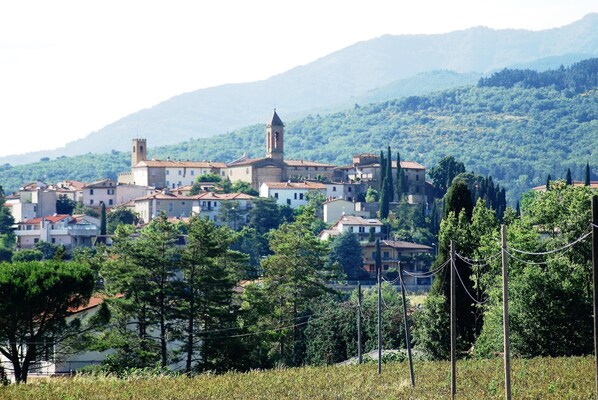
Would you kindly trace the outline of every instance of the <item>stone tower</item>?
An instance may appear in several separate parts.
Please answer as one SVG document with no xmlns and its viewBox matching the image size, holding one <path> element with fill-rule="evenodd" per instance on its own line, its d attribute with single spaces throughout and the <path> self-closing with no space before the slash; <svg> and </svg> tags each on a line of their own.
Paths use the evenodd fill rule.
<svg viewBox="0 0 598 400">
<path fill-rule="evenodd" d="M 146 156 L 147 152 L 146 139 L 133 139 L 132 144 L 131 163 L 131 167 L 135 167 L 138 163 L 147 159 Z"/>
<path fill-rule="evenodd" d="M 266 137 L 267 148 L 266 157 L 274 160 L 278 160 L 283 161 L 284 157 L 283 145 L 284 127 L 283 123 L 277 114 L 274 108 L 274 113 L 271 122 L 267 124 L 267 132 L 266 130 L 267 138 Z"/>
</svg>

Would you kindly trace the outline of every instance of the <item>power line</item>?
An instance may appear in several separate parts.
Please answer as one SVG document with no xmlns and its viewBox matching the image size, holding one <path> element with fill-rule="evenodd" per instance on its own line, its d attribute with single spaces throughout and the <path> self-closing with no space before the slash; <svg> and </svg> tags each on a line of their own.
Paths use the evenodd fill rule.
<svg viewBox="0 0 598 400">
<path fill-rule="evenodd" d="M 468 290 L 461 277 L 456 266 L 453 266 L 454 269 L 459 280 L 460 281 L 463 288 L 470 298 L 476 303 L 482 305 L 486 303 L 489 299 L 489 297 L 482 301 L 475 299 Z"/>
<path fill-rule="evenodd" d="M 404 270 L 402 271 L 406 274 L 413 277 L 430 277 L 432 276 L 445 267 L 450 261 L 450 258 L 434 270 L 428 271 L 421 273 L 416 273 Z"/>
<path fill-rule="evenodd" d="M 547 262 L 545 261 L 535 262 L 522 259 L 508 252 L 510 251 L 506 250 L 505 249 L 506 254 L 510 255 L 508 256 L 520 262 L 531 265 L 547 265 Z"/>
<path fill-rule="evenodd" d="M 460 253 L 454 253 L 465 262 L 469 264 L 469 263 L 476 264 L 486 263 L 486 265 L 489 265 L 489 262 L 494 259 L 500 256 L 501 252 L 500 251 L 493 255 L 492 255 L 486 259 L 472 259 L 465 256 L 458 254 Z"/>
<path fill-rule="evenodd" d="M 555 249 L 544 252 L 530 252 L 510 247 L 508 248 L 513 251 L 521 254 L 534 255 L 546 255 L 551 254 L 568 249 L 569 248 L 582 241 L 592 234 L 592 232 L 588 232 L 580 237 L 574 241 L 560 248 Z"/>
</svg>

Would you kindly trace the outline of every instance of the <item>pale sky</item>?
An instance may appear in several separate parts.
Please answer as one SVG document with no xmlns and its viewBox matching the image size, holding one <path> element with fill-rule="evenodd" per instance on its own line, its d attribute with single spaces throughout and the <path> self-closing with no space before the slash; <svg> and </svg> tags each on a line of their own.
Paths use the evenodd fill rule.
<svg viewBox="0 0 598 400">
<path fill-rule="evenodd" d="M 0 156 L 58 147 L 88 134 L 141 109 L 150 107 L 175 95 L 221 84 L 261 80 L 313 61 L 357 42 L 388 34 L 442 33 L 481 25 L 493 28 L 519 28 L 537 30 L 566 25 L 591 12 L 598 12 L 598 0 L 415 0 L 300 0 L 191 0 L 147 1 L 24 0 L 0 2 Z"/>
</svg>

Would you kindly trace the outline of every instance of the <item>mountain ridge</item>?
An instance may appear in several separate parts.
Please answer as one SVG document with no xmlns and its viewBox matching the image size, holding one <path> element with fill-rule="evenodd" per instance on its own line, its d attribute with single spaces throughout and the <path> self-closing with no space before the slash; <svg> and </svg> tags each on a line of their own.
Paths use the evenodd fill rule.
<svg viewBox="0 0 598 400">
<path fill-rule="evenodd" d="M 261 81 L 223 85 L 186 92 L 117 120 L 103 128 L 58 149 L 0 158 L 0 163 L 18 164 L 49 157 L 128 149 L 128 144 L 122 144 L 121 138 L 145 137 L 157 146 L 170 143 L 228 132 L 260 121 L 275 106 L 285 114 L 297 118 L 304 116 L 316 109 L 338 109 L 371 91 L 430 70 L 450 70 L 462 73 L 486 73 L 514 64 L 529 63 L 539 59 L 576 54 L 598 55 L 598 13 L 592 13 L 579 20 L 565 26 L 538 31 L 521 29 L 500 30 L 484 27 L 474 27 L 442 34 L 426 35 L 386 35 L 353 44 L 307 64 L 299 66 Z M 389 99 L 398 97 L 389 92 Z"/>
</svg>

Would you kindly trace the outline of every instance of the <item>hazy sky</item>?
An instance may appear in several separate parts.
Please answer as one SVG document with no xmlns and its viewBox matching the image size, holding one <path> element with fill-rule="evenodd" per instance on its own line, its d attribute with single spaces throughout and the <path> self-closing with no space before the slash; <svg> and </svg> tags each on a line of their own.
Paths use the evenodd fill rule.
<svg viewBox="0 0 598 400">
<path fill-rule="evenodd" d="M 59 147 L 143 108 L 148 108 L 175 95 L 220 84 L 261 80 L 315 60 L 357 42 L 388 34 L 442 33 L 480 25 L 496 28 L 520 28 L 538 30 L 565 25 L 579 19 L 590 12 L 598 12 L 598 0 L 436 0 L 405 1 L 401 0 L 282 0 L 150 1 L 108 0 L 98 1 L 25 0 L 0 2 L 0 155 Z"/>
</svg>

